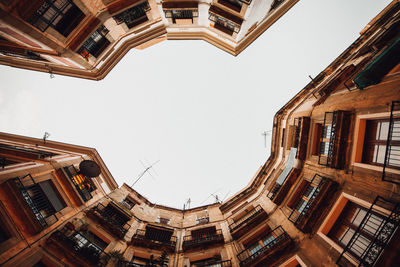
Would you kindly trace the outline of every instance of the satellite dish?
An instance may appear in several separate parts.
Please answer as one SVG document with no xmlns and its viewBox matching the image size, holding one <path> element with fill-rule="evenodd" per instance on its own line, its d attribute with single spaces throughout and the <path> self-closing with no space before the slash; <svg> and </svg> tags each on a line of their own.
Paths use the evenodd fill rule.
<svg viewBox="0 0 400 267">
<path fill-rule="evenodd" d="M 88 177 L 95 177 L 99 176 L 101 172 L 100 168 L 96 162 L 89 160 L 85 160 L 81 162 L 79 166 L 80 172 L 82 174 Z"/>
</svg>

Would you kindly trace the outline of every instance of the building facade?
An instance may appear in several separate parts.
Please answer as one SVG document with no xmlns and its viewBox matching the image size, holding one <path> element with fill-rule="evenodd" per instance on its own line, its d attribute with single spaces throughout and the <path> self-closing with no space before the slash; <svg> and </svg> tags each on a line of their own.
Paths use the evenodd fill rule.
<svg viewBox="0 0 400 267">
<path fill-rule="evenodd" d="M 168 266 L 172 267 L 207 266 L 251 266 L 398 266 L 400 262 L 400 64 L 400 1 L 393 1 L 364 28 L 357 40 L 283 107 L 274 116 L 271 156 L 259 170 L 246 187 L 225 202 L 183 210 L 153 204 L 126 184 L 118 187 L 95 149 L 0 133 L 0 191 L 1 231 L 0 264 L 6 266 Z M 188 17 L 187 12 L 175 14 L 171 11 L 168 19 L 174 24 L 196 23 L 197 19 Z M 99 166 L 100 174 L 92 178 L 85 176 L 82 162 L 88 160 Z M 164 2 L 163 9 L 172 11 L 175 5 Z M 231 1 L 222 1 L 226 6 L 233 5 Z M 185 8 L 193 8 L 190 3 Z"/>
<path fill-rule="evenodd" d="M 103 0 L 99 1 L 79 0 L 1 0 L 0 4 L 0 64 L 33 70 L 82 78 L 98 80 L 103 79 L 131 48 L 142 49 L 167 39 L 172 40 L 203 40 L 233 55 L 237 55 L 242 51 L 294 5 L 299 0 L 163 0 Z"/>
</svg>

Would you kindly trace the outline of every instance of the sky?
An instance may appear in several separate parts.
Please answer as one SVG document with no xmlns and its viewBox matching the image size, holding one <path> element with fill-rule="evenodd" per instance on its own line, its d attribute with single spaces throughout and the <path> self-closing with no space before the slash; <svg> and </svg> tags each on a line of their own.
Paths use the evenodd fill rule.
<svg viewBox="0 0 400 267">
<path fill-rule="evenodd" d="M 119 185 L 125 183 L 131 186 L 143 171 L 154 162 L 151 176 L 147 173 L 132 187 L 154 203 L 181 209 L 190 197 L 191 208 L 215 202 L 215 194 L 221 200 L 226 199 L 246 186 L 258 169 L 269 157 L 271 145 L 271 136 L 267 136 L 266 145 L 262 132 L 272 130 L 273 115 L 310 81 L 309 75 L 315 77 L 355 40 L 366 24 L 392 1 L 382 0 L 338 0 L 334 1 L 300 0 L 296 5 L 236 58 L 204 41 L 165 41 L 144 50 L 132 49 L 102 81 L 92 81 L 56 75 L 52 80 L 48 74 L 0 66 L 0 131 L 38 138 L 42 138 L 45 131 L 50 133 L 50 140 L 96 148 Z"/>
</svg>

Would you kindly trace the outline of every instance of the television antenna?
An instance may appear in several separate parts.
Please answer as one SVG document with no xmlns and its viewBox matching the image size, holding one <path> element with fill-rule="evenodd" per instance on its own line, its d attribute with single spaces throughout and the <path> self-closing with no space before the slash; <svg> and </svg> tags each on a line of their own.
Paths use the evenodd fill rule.
<svg viewBox="0 0 400 267">
<path fill-rule="evenodd" d="M 153 170 L 155 174 L 156 174 L 156 173 L 153 167 L 154 167 L 154 165 L 158 163 L 161 160 L 159 160 L 157 161 L 152 164 L 151 164 L 146 167 L 142 161 L 140 161 L 143 166 L 145 167 L 144 171 L 141 172 L 138 177 L 132 185 L 131 187 L 133 188 L 134 185 L 147 173 L 149 173 L 150 176 L 154 178 L 155 177 L 151 174 L 150 170 Z"/>
<path fill-rule="evenodd" d="M 267 147 L 267 136 L 269 136 L 271 134 L 272 130 L 267 130 L 269 131 L 265 131 L 260 135 L 264 136 L 264 147 Z"/>
<path fill-rule="evenodd" d="M 50 134 L 51 133 L 45 132 L 43 138 L 43 142 L 46 143 L 46 140 L 49 138 Z"/>
<path fill-rule="evenodd" d="M 221 190 L 221 188 L 219 188 L 219 189 L 212 193 L 202 202 L 199 204 L 201 205 L 207 201 L 210 197 L 214 197 L 216 202 L 215 203 L 219 202 L 218 194 L 217 196 L 216 193 Z"/>
<path fill-rule="evenodd" d="M 189 197 L 184 204 L 184 206 L 183 210 L 188 209 L 190 209 L 191 200 Z"/>
</svg>

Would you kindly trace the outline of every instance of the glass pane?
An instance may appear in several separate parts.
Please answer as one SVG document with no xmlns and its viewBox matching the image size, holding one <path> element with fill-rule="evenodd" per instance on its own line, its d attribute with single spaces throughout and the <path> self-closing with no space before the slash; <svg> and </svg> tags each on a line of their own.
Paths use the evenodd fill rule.
<svg viewBox="0 0 400 267">
<path fill-rule="evenodd" d="M 376 137 L 377 135 L 377 140 L 387 140 L 389 128 L 389 123 L 388 121 L 386 122 L 380 122 L 380 128 L 378 125 L 377 130 L 377 132 Z"/>
</svg>

